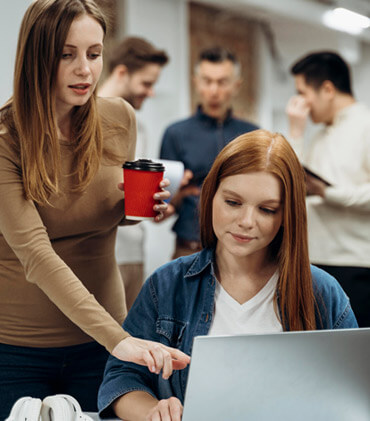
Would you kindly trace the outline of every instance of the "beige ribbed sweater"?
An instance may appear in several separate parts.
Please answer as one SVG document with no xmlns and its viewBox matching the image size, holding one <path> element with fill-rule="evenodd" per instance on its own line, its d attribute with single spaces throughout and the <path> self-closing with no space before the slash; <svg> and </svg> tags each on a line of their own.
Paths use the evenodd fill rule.
<svg viewBox="0 0 370 421">
<path fill-rule="evenodd" d="M 97 174 L 83 193 L 70 193 L 67 188 L 72 165 L 73 149 L 69 144 L 62 144 L 63 174 L 62 189 L 66 193 L 51 197 L 52 206 L 37 206 L 31 201 L 25 200 L 21 176 L 19 157 L 15 155 L 4 127 L 0 127 L 0 342 L 13 345 L 37 347 L 57 347 L 86 343 L 94 339 L 111 351 L 119 341 L 129 335 L 120 327 L 126 314 L 123 285 L 114 256 L 114 245 L 117 226 L 123 218 L 124 209 L 123 194 L 117 186 L 122 179 L 122 169 L 120 164 L 113 164 L 104 159 Z M 134 159 L 136 136 L 136 126 L 134 113 L 131 107 L 121 99 L 98 99 L 98 105 L 103 124 L 104 144 L 123 156 L 123 161 Z M 111 121 L 120 122 L 125 128 L 106 131 Z"/>
</svg>

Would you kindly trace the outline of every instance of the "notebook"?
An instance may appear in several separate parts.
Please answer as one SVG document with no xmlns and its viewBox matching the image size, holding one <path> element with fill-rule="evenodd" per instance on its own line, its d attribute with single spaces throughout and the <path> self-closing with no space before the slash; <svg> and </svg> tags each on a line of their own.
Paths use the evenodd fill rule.
<svg viewBox="0 0 370 421">
<path fill-rule="evenodd" d="M 203 336 L 194 338 L 192 355 L 184 404 L 183 421 L 281 421 L 335 421 L 370 421 L 370 327 L 361 329 L 329 330 L 231 336 Z"/>
</svg>

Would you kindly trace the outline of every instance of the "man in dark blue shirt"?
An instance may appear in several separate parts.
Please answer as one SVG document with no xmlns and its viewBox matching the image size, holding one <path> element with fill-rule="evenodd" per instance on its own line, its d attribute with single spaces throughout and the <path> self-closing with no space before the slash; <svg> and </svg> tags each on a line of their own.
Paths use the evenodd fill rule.
<svg viewBox="0 0 370 421">
<path fill-rule="evenodd" d="M 254 124 L 232 117 L 231 105 L 233 98 L 237 95 L 241 84 L 240 65 L 235 56 L 229 51 L 219 47 L 214 47 L 201 52 L 195 68 L 194 83 L 200 102 L 196 113 L 189 118 L 170 125 L 166 130 L 163 137 L 160 155 L 161 159 L 166 159 L 182 161 L 186 169 L 191 171 L 193 176 L 188 185 L 182 188 L 171 200 L 171 204 L 178 215 L 173 230 L 176 234 L 176 248 L 173 258 L 193 253 L 201 249 L 198 216 L 198 202 L 201 185 L 217 155 L 226 144 L 236 137 L 243 133 L 258 129 Z"/>
</svg>

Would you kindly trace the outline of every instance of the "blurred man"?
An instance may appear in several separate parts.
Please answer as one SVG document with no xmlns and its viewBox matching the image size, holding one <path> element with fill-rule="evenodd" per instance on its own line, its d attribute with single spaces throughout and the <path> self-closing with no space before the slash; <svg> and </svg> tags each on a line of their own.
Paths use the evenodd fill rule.
<svg viewBox="0 0 370 421">
<path fill-rule="evenodd" d="M 135 110 L 139 110 L 142 106 L 145 99 L 154 95 L 154 86 L 160 75 L 162 68 L 168 61 L 168 55 L 162 50 L 156 49 L 152 44 L 141 38 L 135 37 L 127 37 L 113 51 L 108 62 L 108 76 L 99 89 L 98 95 L 108 97 L 122 97 L 130 103 Z M 143 224 L 128 226 L 117 229 L 116 256 L 124 283 L 125 287 L 127 308 L 130 309 L 142 286 L 144 275 L 144 245 L 145 233 Z M 136 152 L 136 157 L 145 157 L 147 153 L 146 138 L 142 127 L 139 122 Z"/>
<path fill-rule="evenodd" d="M 193 253 L 201 249 L 198 215 L 198 203 L 200 187 L 212 164 L 217 155 L 224 146 L 240 134 L 257 129 L 257 126 L 245 121 L 233 117 L 231 107 L 232 101 L 239 91 L 241 83 L 241 73 L 240 64 L 235 56 L 227 50 L 219 47 L 203 50 L 195 67 L 194 83 L 199 99 L 199 105 L 195 114 L 189 118 L 173 124 L 166 129 L 163 137 L 160 158 L 182 161 L 187 169 L 192 172 L 193 177 L 187 185 L 180 189 L 171 201 L 173 211 L 178 213 L 178 217 L 173 228 L 176 235 L 176 246 L 173 258 Z"/>
<path fill-rule="evenodd" d="M 128 37 L 121 42 L 113 51 L 108 62 L 108 76 L 99 89 L 99 96 L 118 96 L 127 100 L 137 111 L 141 108 L 145 99 L 154 95 L 154 86 L 161 72 L 162 68 L 168 61 L 168 55 L 162 50 L 158 50 L 151 44 L 142 38 L 134 37 Z"/>
<path fill-rule="evenodd" d="M 320 178 L 307 174 L 307 201 L 310 257 L 311 261 L 336 277 L 349 296 L 360 327 L 370 326 L 370 186 L 370 110 L 363 104 L 356 102 L 352 92 L 349 67 L 338 54 L 330 52 L 317 52 L 306 56 L 298 61 L 292 66 L 291 71 L 295 78 L 295 84 L 298 95 L 291 98 L 287 106 L 290 128 L 290 136 L 292 143 L 305 166 Z M 303 143 L 303 137 L 306 123 L 309 116 L 314 123 L 324 124 L 305 149 Z"/>
</svg>

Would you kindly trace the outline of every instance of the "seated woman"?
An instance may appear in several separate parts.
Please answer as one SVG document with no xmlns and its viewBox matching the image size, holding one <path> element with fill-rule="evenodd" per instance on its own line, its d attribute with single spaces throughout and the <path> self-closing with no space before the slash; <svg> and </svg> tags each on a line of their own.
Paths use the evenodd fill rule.
<svg viewBox="0 0 370 421">
<path fill-rule="evenodd" d="M 293 150 L 282 135 L 259 130 L 240 136 L 227 145 L 217 157 L 203 185 L 200 203 L 201 238 L 204 249 L 198 253 L 172 261 L 158 269 L 147 281 L 123 325 L 124 329 L 133 336 L 160 342 L 190 354 L 194 335 L 262 333 L 284 331 L 353 328 L 358 326 L 348 299 L 335 279 L 325 272 L 309 264 L 305 200 L 305 181 L 304 172 Z M 100 388 L 98 405 L 103 417 L 113 410 L 118 417 L 131 420 L 180 420 L 188 370 L 176 371 L 168 381 L 142 367 L 110 357 L 107 364 L 104 379 Z"/>
</svg>

